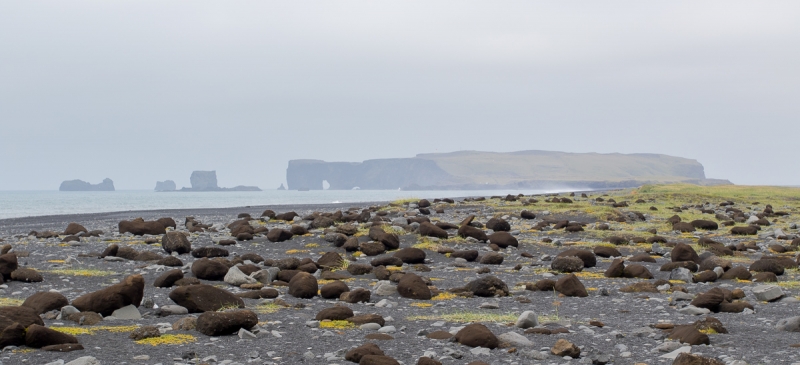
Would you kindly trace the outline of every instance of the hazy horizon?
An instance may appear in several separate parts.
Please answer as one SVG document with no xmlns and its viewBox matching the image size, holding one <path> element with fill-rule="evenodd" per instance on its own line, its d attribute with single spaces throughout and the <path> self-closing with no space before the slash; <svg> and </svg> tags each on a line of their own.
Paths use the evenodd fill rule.
<svg viewBox="0 0 800 365">
<path fill-rule="evenodd" d="M 413 157 L 417 154 L 466 150 L 505 152 L 528 150 L 611 153 L 655 153 L 694 159 L 704 165 L 706 177 L 724 179 L 743 185 L 800 185 L 794 148 L 800 132 L 800 21 L 800 3 L 788 1 L 761 3 L 734 1 L 647 3 L 630 1 L 592 2 L 467 1 L 341 2 L 175 2 L 8 1 L 0 3 L 0 150 L 0 190 L 57 190 L 62 181 L 78 179 L 95 184 L 110 177 L 118 190 L 151 190 L 157 181 L 174 180 L 179 188 L 188 185 L 193 170 L 216 170 L 219 186 L 253 185 L 269 191 L 284 183 L 288 160 L 362 161 L 367 159 Z"/>
</svg>

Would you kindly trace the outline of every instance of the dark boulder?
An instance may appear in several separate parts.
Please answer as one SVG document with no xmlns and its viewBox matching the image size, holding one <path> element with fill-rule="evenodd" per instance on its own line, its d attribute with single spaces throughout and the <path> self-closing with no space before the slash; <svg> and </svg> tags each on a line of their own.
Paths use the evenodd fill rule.
<svg viewBox="0 0 800 365">
<path fill-rule="evenodd" d="M 320 292 L 320 297 L 327 299 L 336 299 L 340 297 L 342 293 L 348 292 L 350 290 L 346 283 L 342 281 L 338 280 L 334 280 L 334 281 L 326 284 L 321 287 Z"/>
<path fill-rule="evenodd" d="M 176 252 L 179 254 L 183 254 L 191 252 L 191 244 L 188 239 L 183 233 L 179 232 L 168 232 L 162 236 L 161 242 L 163 250 L 168 253 Z"/>
<path fill-rule="evenodd" d="M 486 228 L 490 229 L 496 232 L 503 231 L 507 232 L 511 230 L 510 224 L 505 220 L 501 218 L 491 218 L 486 224 Z"/>
<path fill-rule="evenodd" d="M 76 337 L 71 335 L 54 330 L 37 324 L 33 324 L 26 329 L 25 338 L 25 345 L 32 348 L 41 348 L 47 346 L 66 344 L 74 343 L 75 344 L 79 343 Z"/>
<path fill-rule="evenodd" d="M 303 272 L 295 274 L 289 282 L 289 287 L 288 294 L 296 298 L 309 299 L 317 295 L 319 289 L 317 279 L 311 274 Z"/>
<path fill-rule="evenodd" d="M 289 240 L 293 237 L 293 233 L 280 228 L 276 228 L 269 231 L 267 235 L 267 239 L 271 242 L 281 242 Z"/>
<path fill-rule="evenodd" d="M 492 349 L 497 348 L 499 344 L 498 338 L 485 326 L 483 324 L 475 323 L 466 326 L 457 332 L 455 336 L 456 342 L 471 347 L 480 347 Z"/>
<path fill-rule="evenodd" d="M 395 258 L 399 258 L 403 263 L 412 264 L 421 264 L 425 263 L 426 254 L 423 250 L 416 248 L 410 247 L 406 247 L 395 252 L 393 255 Z"/>
<path fill-rule="evenodd" d="M 701 260 L 695 250 L 690 246 L 686 244 L 681 243 L 677 243 L 673 248 L 671 255 L 671 262 L 691 261 L 700 264 Z"/>
<path fill-rule="evenodd" d="M 153 284 L 155 287 L 166 288 L 172 287 L 176 282 L 184 277 L 182 270 L 178 269 L 172 269 L 174 270 L 169 270 L 163 273 L 155 279 Z"/>
<path fill-rule="evenodd" d="M 228 308 L 233 307 L 240 308 L 244 308 L 244 303 L 241 298 L 225 290 L 210 285 L 200 284 L 195 285 L 180 286 L 175 289 L 169 294 L 169 298 L 178 305 L 187 308 L 190 313 L 200 313 L 209 311 L 213 312 L 223 308 Z"/>
<path fill-rule="evenodd" d="M 501 248 L 506 248 L 510 246 L 514 247 L 518 247 L 519 244 L 517 239 L 509 233 L 504 231 L 496 231 L 496 232 L 488 236 L 489 242 L 496 245 Z"/>
<path fill-rule="evenodd" d="M 197 248 L 191 251 L 192 256 L 196 258 L 204 258 L 225 257 L 229 257 L 229 251 L 223 248 L 219 247 L 208 246 L 204 247 Z"/>
<path fill-rule="evenodd" d="M 472 292 L 475 296 L 483 297 L 506 296 L 510 293 L 507 284 L 500 279 L 494 276 L 484 276 L 468 283 L 464 288 L 468 291 Z"/>
<path fill-rule="evenodd" d="M 88 311 L 95 312 L 104 316 L 108 316 L 118 309 L 130 305 L 139 306 L 143 298 L 143 294 L 145 282 L 142 275 L 136 274 L 127 277 L 121 282 L 100 290 L 83 295 L 73 300 L 72 305 L 82 312 Z"/>
<path fill-rule="evenodd" d="M 402 276 L 398 283 L 397 288 L 398 293 L 403 297 L 412 299 L 425 300 L 431 299 L 432 295 L 430 290 L 423 279 L 417 275 L 412 273 L 409 273 Z"/>
<path fill-rule="evenodd" d="M 37 292 L 27 298 L 21 305 L 23 307 L 31 308 L 39 314 L 42 314 L 54 310 L 59 310 L 63 307 L 69 305 L 68 299 L 62 294 L 54 292 Z"/>
<path fill-rule="evenodd" d="M 558 254 L 556 257 L 576 257 L 582 260 L 584 268 L 588 268 L 596 266 L 597 260 L 595 254 L 590 251 L 581 249 L 568 249 Z"/>
<path fill-rule="evenodd" d="M 442 239 L 448 239 L 448 233 L 443 229 L 429 222 L 424 222 L 420 224 L 419 230 L 419 234 L 423 236 L 435 237 Z"/>
<path fill-rule="evenodd" d="M 121 221 L 118 225 L 119 233 L 129 233 L 140 236 L 143 235 L 161 235 L 166 234 L 166 230 L 163 224 L 157 221 L 146 221 L 137 219 L 132 221 Z"/>
<path fill-rule="evenodd" d="M 562 294 L 566 296 L 575 297 L 587 297 L 588 293 L 584 285 L 580 281 L 574 274 L 570 274 L 560 278 L 556 282 L 555 286 L 555 290 Z"/>
<path fill-rule="evenodd" d="M 207 311 L 198 316 L 196 326 L 197 331 L 209 336 L 218 336 L 232 334 L 238 332 L 240 328 L 250 329 L 258 324 L 258 317 L 253 311 L 241 309 L 239 310 L 221 312 Z"/>
<path fill-rule="evenodd" d="M 226 265 L 218 261 L 205 258 L 203 258 L 194 262 L 191 267 L 191 270 L 194 276 L 199 279 L 214 281 L 219 281 L 223 280 L 229 269 Z"/>
</svg>

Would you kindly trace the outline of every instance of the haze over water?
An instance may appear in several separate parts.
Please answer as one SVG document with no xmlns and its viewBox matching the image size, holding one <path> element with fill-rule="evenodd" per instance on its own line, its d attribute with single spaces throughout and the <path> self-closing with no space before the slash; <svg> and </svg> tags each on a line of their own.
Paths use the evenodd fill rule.
<svg viewBox="0 0 800 365">
<path fill-rule="evenodd" d="M 295 191 L 271 190 L 256 192 L 165 192 L 161 193 L 143 190 L 124 190 L 109 192 L 14 191 L 0 191 L 0 219 L 36 216 L 108 212 L 149 210 L 214 208 L 256 206 L 373 202 L 412 198 L 434 198 L 503 195 L 521 193 L 526 195 L 553 192 L 557 191 L 510 190 L 496 191 L 487 190 L 475 191 L 454 190 L 450 191 L 355 190 L 333 190 Z"/>
</svg>

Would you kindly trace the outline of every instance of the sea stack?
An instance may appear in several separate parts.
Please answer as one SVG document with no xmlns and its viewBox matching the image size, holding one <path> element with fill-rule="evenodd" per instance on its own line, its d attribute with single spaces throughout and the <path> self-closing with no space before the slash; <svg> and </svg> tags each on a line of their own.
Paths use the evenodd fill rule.
<svg viewBox="0 0 800 365">
<path fill-rule="evenodd" d="M 101 183 L 97 184 L 91 184 L 87 182 L 80 180 L 70 180 L 62 182 L 59 188 L 60 191 L 116 191 L 112 180 L 106 177 Z"/>
</svg>

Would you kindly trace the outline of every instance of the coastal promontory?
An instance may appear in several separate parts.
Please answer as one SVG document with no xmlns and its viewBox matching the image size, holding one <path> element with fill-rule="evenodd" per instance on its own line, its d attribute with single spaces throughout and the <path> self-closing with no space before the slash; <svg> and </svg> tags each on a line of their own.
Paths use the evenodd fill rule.
<svg viewBox="0 0 800 365">
<path fill-rule="evenodd" d="M 106 177 L 101 183 L 97 184 L 93 184 L 80 180 L 71 180 L 63 181 L 59 187 L 59 191 L 116 191 L 112 180 Z"/>
<path fill-rule="evenodd" d="M 420 154 L 411 158 L 377 159 L 360 162 L 328 162 L 320 160 L 289 160 L 286 176 L 289 190 L 322 190 L 325 181 L 332 190 L 355 189 L 454 190 L 529 189 L 601 189 L 634 187 L 650 183 L 688 183 L 704 185 L 729 184 L 728 180 L 706 179 L 703 165 L 696 160 L 659 154 L 575 153 L 531 150 L 505 153 L 474 151 L 461 151 L 449 153 Z"/>
</svg>

